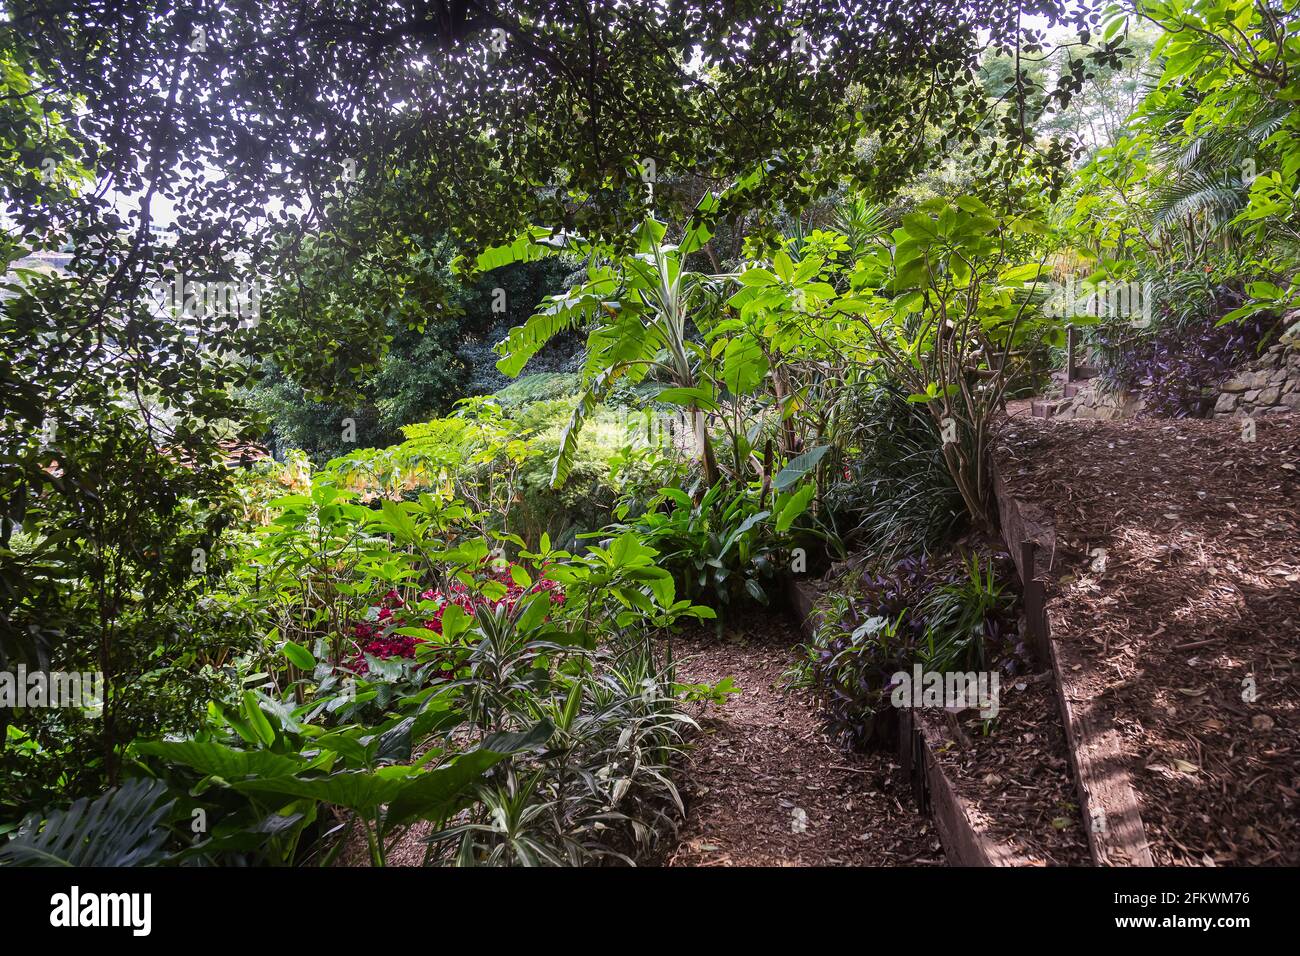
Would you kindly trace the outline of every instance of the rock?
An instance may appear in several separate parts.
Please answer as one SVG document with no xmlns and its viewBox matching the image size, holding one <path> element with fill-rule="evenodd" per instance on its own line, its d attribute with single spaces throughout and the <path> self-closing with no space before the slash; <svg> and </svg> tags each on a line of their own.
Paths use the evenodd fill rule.
<svg viewBox="0 0 1300 956">
<path fill-rule="evenodd" d="M 1239 377 L 1228 380 L 1222 387 L 1222 391 L 1232 393 L 1239 393 L 1245 391 L 1247 387 Z"/>
<path fill-rule="evenodd" d="M 1247 403 L 1253 404 L 1257 401 L 1260 391 L 1258 388 L 1253 388 L 1246 391 L 1243 396 L 1243 401 Z"/>
<path fill-rule="evenodd" d="M 1235 410 L 1238 400 L 1237 395 L 1229 392 L 1223 392 L 1219 397 L 1214 408 L 1214 414 L 1229 414 Z"/>
<path fill-rule="evenodd" d="M 1300 411 L 1300 391 L 1294 391 L 1281 396 L 1281 404 L 1292 411 Z"/>
<path fill-rule="evenodd" d="M 1276 386 L 1270 386 L 1260 390 L 1257 401 L 1260 405 L 1269 406 L 1276 404 L 1279 400 L 1281 392 L 1280 387 Z"/>
</svg>

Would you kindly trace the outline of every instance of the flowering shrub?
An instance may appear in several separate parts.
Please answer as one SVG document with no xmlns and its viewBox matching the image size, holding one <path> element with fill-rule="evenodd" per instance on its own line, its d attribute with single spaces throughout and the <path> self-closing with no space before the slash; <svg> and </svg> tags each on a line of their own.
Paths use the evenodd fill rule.
<svg viewBox="0 0 1300 956">
<path fill-rule="evenodd" d="M 439 635 L 443 634 L 442 620 L 446 607 L 454 604 L 473 617 L 478 608 L 503 609 L 508 616 L 526 595 L 549 592 L 553 604 L 562 606 L 566 599 L 559 583 L 546 577 L 544 569 L 537 581 L 525 588 L 516 581 L 514 563 L 499 561 L 484 565 L 485 582 L 494 581 L 506 589 L 497 598 L 490 598 L 454 580 L 447 589 L 429 589 L 419 593 L 420 600 L 437 602 L 437 608 L 420 622 L 410 622 L 410 626 L 421 626 Z M 398 615 L 407 610 L 407 603 L 396 589 L 388 591 L 372 609 L 375 619 L 356 623 L 352 629 L 358 651 L 349 664 L 349 669 L 359 674 L 368 674 L 367 657 L 383 660 L 394 658 L 414 659 L 418 645 L 425 640 L 415 635 L 392 633 L 394 628 L 402 625 Z"/>
</svg>

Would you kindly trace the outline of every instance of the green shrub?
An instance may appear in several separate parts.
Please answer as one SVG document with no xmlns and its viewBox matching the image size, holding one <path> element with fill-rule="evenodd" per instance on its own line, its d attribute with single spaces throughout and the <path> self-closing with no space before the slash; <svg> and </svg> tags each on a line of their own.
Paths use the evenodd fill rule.
<svg viewBox="0 0 1300 956">
<path fill-rule="evenodd" d="M 659 566 L 671 572 L 682 593 L 719 608 L 747 598 L 764 605 L 770 604 L 773 581 L 788 564 L 792 523 L 809 506 L 813 489 L 810 483 L 776 496 L 770 507 L 763 507 L 764 492 L 758 483 L 739 488 L 720 480 L 696 502 L 681 488 L 662 488 L 640 508 L 635 497 L 624 498 L 617 511 L 621 520 L 601 534 L 633 532 L 660 552 Z"/>
<path fill-rule="evenodd" d="M 869 385 L 862 389 L 856 401 L 845 403 L 849 417 L 842 425 L 842 441 L 853 451 L 845 457 L 842 472 L 823 494 L 829 517 L 849 546 L 868 555 L 891 559 L 902 549 L 928 552 L 947 542 L 967 521 L 966 511 L 943 457 L 941 444 L 930 415 L 920 404 L 906 402 L 906 396 L 896 385 Z"/>
<path fill-rule="evenodd" d="M 203 725 L 186 740 L 136 740 L 129 767 L 165 783 L 167 804 L 156 787 L 145 794 L 158 815 L 126 834 L 113 852 L 146 854 L 154 863 L 285 864 L 332 860 L 352 832 L 363 836 L 373 864 L 385 864 L 391 847 L 418 821 L 433 824 L 427 862 L 448 864 L 632 862 L 651 853 L 683 813 L 670 766 L 691 723 L 679 706 L 701 689 L 675 685 L 673 667 L 650 638 L 682 617 L 711 618 L 711 611 L 677 598 L 670 574 L 655 565 L 659 553 L 629 533 L 577 556 L 543 543 L 511 565 L 493 560 L 468 508 L 424 494 L 419 502 L 383 501 L 381 509 L 368 509 L 321 471 L 305 493 L 285 496 L 270 505 L 279 515 L 263 532 L 242 569 L 251 604 L 265 604 L 277 621 L 264 651 L 233 662 L 245 690 L 213 701 Z M 44 820 L 55 824 L 60 845 L 74 846 L 97 832 L 54 809 L 26 819 L 13 850 L 22 854 Z M 358 633 L 391 649 L 364 656 L 365 667 L 351 649 Z M 104 813 L 114 812 L 134 791 L 104 799 Z"/>
<path fill-rule="evenodd" d="M 788 675 L 794 684 L 810 688 L 820 701 L 829 732 L 848 747 L 861 748 L 893 740 L 898 717 L 889 700 L 892 676 L 919 663 L 926 671 L 944 673 L 987 668 L 993 660 L 1014 671 L 1024 659 L 1024 648 L 1015 645 L 1011 598 L 996 581 L 991 561 L 982 571 L 975 555 L 963 573 L 936 570 L 922 555 L 885 564 L 884 570 L 853 573 L 819 604 L 815 636 Z"/>
</svg>

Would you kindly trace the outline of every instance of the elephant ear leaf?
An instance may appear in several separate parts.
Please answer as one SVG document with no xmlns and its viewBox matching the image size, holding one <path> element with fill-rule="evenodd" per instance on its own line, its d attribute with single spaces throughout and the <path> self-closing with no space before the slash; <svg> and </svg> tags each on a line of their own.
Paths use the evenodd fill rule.
<svg viewBox="0 0 1300 956">
<path fill-rule="evenodd" d="M 28 815 L 7 843 L 0 845 L 0 865 L 37 866 L 103 867 L 147 866 L 161 862 L 167 857 L 162 848 L 169 835 L 162 822 L 171 810 L 173 801 L 159 803 L 167 788 L 162 781 L 138 778 L 108 791 L 92 802 L 87 798 L 79 799 L 66 809 L 53 811 L 42 821 L 40 814 Z"/>
</svg>

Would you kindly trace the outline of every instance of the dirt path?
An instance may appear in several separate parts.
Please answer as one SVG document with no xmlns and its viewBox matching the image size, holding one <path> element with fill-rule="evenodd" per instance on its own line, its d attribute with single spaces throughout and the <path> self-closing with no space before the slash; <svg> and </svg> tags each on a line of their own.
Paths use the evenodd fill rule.
<svg viewBox="0 0 1300 956">
<path fill-rule="evenodd" d="M 791 662 L 800 636 L 779 612 L 748 617 L 720 640 L 710 630 L 679 639 L 676 646 L 682 680 L 713 683 L 731 675 L 743 692 L 732 696 L 721 709 L 712 705 L 700 720 L 703 733 L 697 738 L 684 773 L 688 813 L 678 846 L 666 863 L 670 866 L 777 866 L 943 864 L 943 853 L 932 825 L 913 809 L 909 790 L 897 780 L 897 763 L 884 754 L 847 755 L 823 735 L 810 698 L 805 692 L 785 690 L 782 674 Z"/>
<path fill-rule="evenodd" d="M 1156 865 L 1292 864 L 1300 859 L 1300 416 L 1260 417 L 1252 434 L 1240 421 L 1047 422 L 1023 418 L 1008 429 L 999 452 L 999 468 L 1017 497 L 1036 504 L 1054 525 L 1057 544 L 1046 575 L 1053 638 L 1099 728 L 1120 743 L 1117 764 L 1130 779 Z"/>
</svg>

